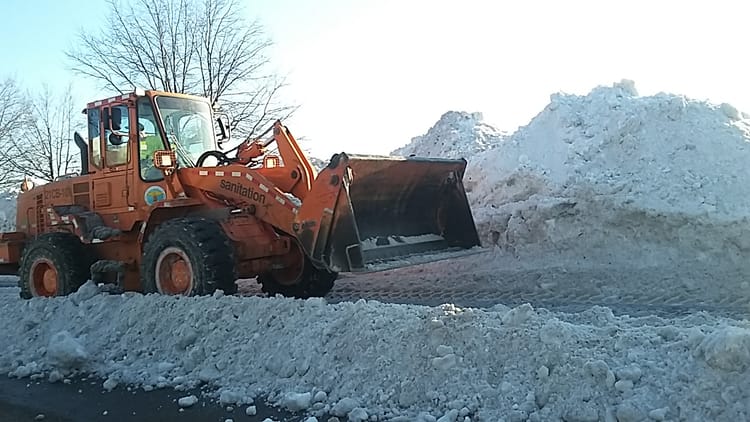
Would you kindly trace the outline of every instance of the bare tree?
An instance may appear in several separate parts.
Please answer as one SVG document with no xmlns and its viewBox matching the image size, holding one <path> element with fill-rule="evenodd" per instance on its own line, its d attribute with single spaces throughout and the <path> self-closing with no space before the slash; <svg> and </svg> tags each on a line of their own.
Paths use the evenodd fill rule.
<svg viewBox="0 0 750 422">
<path fill-rule="evenodd" d="M 14 80 L 10 79 L 0 82 L 0 187 L 4 188 L 18 183 L 23 176 L 15 173 L 11 162 L 12 158 L 8 153 L 9 147 L 13 142 L 14 138 L 28 121 L 29 109 L 28 102 L 25 97 L 24 94 Z"/>
<path fill-rule="evenodd" d="M 118 0 L 108 0 L 109 12 L 105 28 L 94 34 L 83 29 L 79 34 L 79 47 L 66 52 L 76 72 L 99 81 L 103 88 L 123 93 L 138 87 L 205 96 L 232 116 L 231 126 L 239 135 L 250 135 L 260 128 L 266 127 L 274 119 L 288 117 L 296 108 L 277 102 L 278 91 L 285 84 L 268 70 L 267 49 L 272 45 L 258 23 L 245 21 L 240 0 L 134 0 L 126 4 Z"/>
<path fill-rule="evenodd" d="M 70 88 L 63 94 L 54 94 L 48 87 L 44 87 L 41 93 L 35 96 L 29 103 L 28 113 L 24 125 L 7 138 L 3 146 L 2 154 L 6 160 L 3 167 L 16 181 L 26 176 L 46 182 L 52 181 L 59 176 L 71 173 L 80 169 L 79 154 L 72 140 L 75 123 L 74 118 L 75 108 Z"/>
</svg>

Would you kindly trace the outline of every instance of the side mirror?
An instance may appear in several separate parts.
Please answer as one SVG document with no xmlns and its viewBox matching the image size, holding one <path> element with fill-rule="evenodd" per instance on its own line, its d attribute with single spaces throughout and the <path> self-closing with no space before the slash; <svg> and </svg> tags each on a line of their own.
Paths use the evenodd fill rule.
<svg viewBox="0 0 750 422">
<path fill-rule="evenodd" d="M 219 114 L 216 120 L 219 128 L 220 138 L 218 141 L 220 143 L 224 141 L 229 140 L 231 136 L 230 131 L 230 120 L 228 115 L 224 114 Z"/>
<path fill-rule="evenodd" d="M 154 167 L 160 170 L 166 174 L 166 175 L 170 174 L 175 170 L 177 165 L 175 151 L 171 150 L 158 150 L 154 152 L 153 163 L 154 161 Z"/>
<path fill-rule="evenodd" d="M 115 106 L 117 107 L 106 107 L 102 109 L 102 117 L 104 124 L 105 129 L 114 131 L 118 131 L 121 129 L 122 115 L 122 108 Z"/>
<path fill-rule="evenodd" d="M 121 127 L 122 117 L 122 109 L 119 105 L 110 109 L 111 117 L 111 129 L 114 131 L 120 131 Z"/>
<path fill-rule="evenodd" d="M 123 144 L 124 142 L 123 137 L 120 135 L 114 132 L 110 132 L 108 139 L 109 143 L 112 145 L 118 146 Z"/>
</svg>

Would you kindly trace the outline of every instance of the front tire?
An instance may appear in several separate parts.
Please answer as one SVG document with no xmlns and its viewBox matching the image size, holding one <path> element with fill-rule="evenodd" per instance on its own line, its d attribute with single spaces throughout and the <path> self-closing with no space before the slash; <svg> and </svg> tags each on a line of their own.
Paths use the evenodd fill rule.
<svg viewBox="0 0 750 422">
<path fill-rule="evenodd" d="M 258 276 L 257 280 L 261 285 L 261 290 L 270 296 L 280 294 L 284 296 L 304 299 L 312 297 L 323 297 L 333 288 L 337 273 L 314 267 L 302 250 L 301 246 L 295 243 L 295 247 L 290 252 L 291 257 L 290 261 L 298 264 L 284 269 L 275 270 Z"/>
<path fill-rule="evenodd" d="M 144 293 L 158 293 L 170 295 L 206 295 L 214 293 L 219 288 L 227 294 L 234 294 L 237 290 L 232 247 L 222 228 L 217 222 L 201 218 L 180 218 L 163 223 L 152 233 L 144 249 L 141 272 Z"/>
<path fill-rule="evenodd" d="M 24 249 L 19 267 L 19 284 L 21 298 L 64 296 L 74 292 L 89 279 L 91 260 L 86 258 L 89 256 L 82 242 L 74 234 L 63 232 L 43 233 L 31 241 Z"/>
</svg>

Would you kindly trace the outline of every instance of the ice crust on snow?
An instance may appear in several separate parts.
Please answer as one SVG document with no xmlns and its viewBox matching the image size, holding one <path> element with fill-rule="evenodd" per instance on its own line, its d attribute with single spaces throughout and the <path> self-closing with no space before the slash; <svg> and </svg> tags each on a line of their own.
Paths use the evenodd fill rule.
<svg viewBox="0 0 750 422">
<path fill-rule="evenodd" d="M 105 390 L 125 384 L 186 390 L 208 382 L 214 399 L 224 404 L 243 406 L 249 416 L 256 413 L 254 399 L 266 396 L 284 408 L 306 412 L 311 418 L 332 414 L 341 420 L 460 421 L 529 421 L 749 420 L 750 323 L 703 313 L 677 318 L 615 316 L 608 308 L 596 307 L 577 314 L 554 312 L 526 304 L 509 308 L 499 304 L 489 309 L 465 309 L 448 304 L 439 307 L 387 304 L 369 301 L 329 304 L 320 299 L 300 300 L 215 295 L 201 298 L 103 294 L 90 282 L 69 298 L 0 301 L 0 371 L 19 377 L 41 375 L 58 382 L 78 370 L 102 376 Z M 513 252 L 620 260 L 633 267 L 693 254 L 699 260 L 722 254 L 741 261 L 750 250 L 750 179 L 748 143 L 750 125 L 743 114 L 729 104 L 716 105 L 671 94 L 639 96 L 632 82 L 624 81 L 608 87 L 597 87 L 586 95 L 554 94 L 547 107 L 510 137 L 482 122 L 481 114 L 448 112 L 426 133 L 395 153 L 452 158 L 465 157 L 469 162 L 465 182 L 472 208 L 485 243 Z M 194 405 L 197 398 L 183 397 L 181 405 Z"/>
</svg>

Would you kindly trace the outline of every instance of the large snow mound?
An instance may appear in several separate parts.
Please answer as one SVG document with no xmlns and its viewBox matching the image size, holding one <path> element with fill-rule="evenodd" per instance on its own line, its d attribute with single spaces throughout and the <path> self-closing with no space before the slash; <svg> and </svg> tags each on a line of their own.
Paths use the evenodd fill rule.
<svg viewBox="0 0 750 422">
<path fill-rule="evenodd" d="M 391 152 L 392 155 L 403 156 L 409 156 L 451 158 L 464 158 L 469 160 L 478 153 L 495 147 L 504 141 L 507 135 L 490 125 L 484 122 L 482 113 L 477 112 L 471 113 L 454 111 L 450 111 L 443 114 L 439 120 L 425 134 L 412 138 L 410 143 Z"/>
<path fill-rule="evenodd" d="M 499 305 L 489 310 L 461 309 L 451 305 L 425 307 L 361 301 L 331 305 L 322 300 L 300 300 L 226 296 L 196 298 L 126 295 L 98 295 L 79 302 L 66 298 L 5 301 L 0 309 L 0 371 L 17 376 L 49 377 L 53 382 L 71 374 L 76 368 L 102 376 L 104 388 L 132 382 L 147 389 L 163 387 L 190 388 L 206 382 L 215 388 L 215 397 L 225 403 L 251 403 L 254 398 L 268 394 L 285 407 L 319 414 L 327 411 L 350 420 L 433 420 L 447 415 L 448 420 L 504 420 L 643 420 L 658 413 L 671 420 L 744 420 L 750 417 L 747 406 L 750 324 L 701 314 L 678 319 L 615 317 L 608 308 L 595 308 L 580 314 L 552 313 L 526 305 L 511 309 Z"/>
<path fill-rule="evenodd" d="M 541 248 L 605 260 L 618 256 L 623 259 L 642 258 L 656 261 L 692 253 L 704 258 L 721 254 L 741 259 L 750 249 L 750 120 L 729 104 L 718 105 L 665 93 L 640 97 L 631 81 L 623 81 L 608 87 L 599 86 L 586 95 L 553 94 L 549 104 L 525 126 L 485 148 L 484 124 L 464 117 L 464 125 L 454 125 L 444 116 L 425 136 L 416 138 L 405 149 L 426 156 L 456 157 L 473 150 L 464 180 L 477 224 L 485 244 L 495 244 L 515 250 Z M 449 137 L 450 143 L 438 142 Z"/>
<path fill-rule="evenodd" d="M 526 126 L 521 128 L 499 147 L 477 157 L 472 162 L 471 179 L 478 185 L 475 191 L 478 202 L 500 204 L 508 201 L 501 187 L 520 174 L 534 174 L 549 192 L 584 191 L 617 199 L 624 204 L 656 212 L 684 214 L 690 216 L 708 215 L 719 220 L 733 220 L 750 216 L 750 165 L 750 121 L 742 119 L 740 113 L 729 104 L 715 105 L 671 94 L 639 97 L 633 85 L 626 81 L 610 87 L 598 87 L 586 96 L 556 94 L 552 96 L 550 104 Z"/>
</svg>

